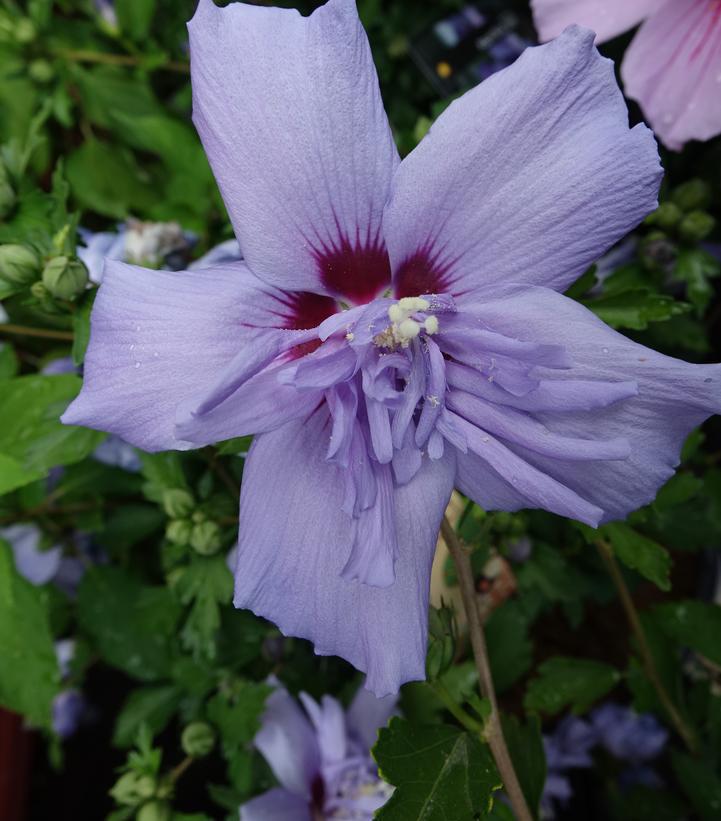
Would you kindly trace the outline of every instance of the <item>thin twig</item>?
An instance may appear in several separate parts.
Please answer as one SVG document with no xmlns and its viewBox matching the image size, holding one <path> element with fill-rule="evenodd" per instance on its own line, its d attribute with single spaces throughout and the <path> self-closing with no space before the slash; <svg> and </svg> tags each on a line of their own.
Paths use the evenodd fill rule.
<svg viewBox="0 0 721 821">
<path fill-rule="evenodd" d="M 73 341 L 75 335 L 70 331 L 66 331 L 38 328 L 13 324 L 4 324 L 0 323 L 0 334 L 3 333 L 13 335 L 25 336 Z"/>
<path fill-rule="evenodd" d="M 168 775 L 168 779 L 171 784 L 175 784 L 187 769 L 191 766 L 195 759 L 190 756 L 186 756 Z"/>
<path fill-rule="evenodd" d="M 684 720 L 671 698 L 659 675 L 648 641 L 632 597 L 616 559 L 612 547 L 606 542 L 599 539 L 595 544 L 616 588 L 630 627 L 637 641 L 639 653 L 644 671 L 655 690 L 674 727 L 690 751 L 695 754 L 698 750 L 697 740 L 694 733 Z"/>
<path fill-rule="evenodd" d="M 529 810 L 509 753 L 503 734 L 482 624 L 476 603 L 476 592 L 470 560 L 449 520 L 444 516 L 441 526 L 441 533 L 456 566 L 461 594 L 466 612 L 469 632 L 480 683 L 481 693 L 490 702 L 491 710 L 485 726 L 484 739 L 489 745 L 509 800 L 517 821 L 532 821 L 533 816 Z"/>
<path fill-rule="evenodd" d="M 174 72 L 188 74 L 190 69 L 188 62 L 176 61 L 168 61 L 154 65 L 148 65 L 141 58 L 130 55 L 125 55 L 87 50 L 65 49 L 59 49 L 55 52 L 58 57 L 75 62 L 84 63 L 91 63 L 135 67 L 145 67 L 151 70 L 166 70 Z"/>
</svg>

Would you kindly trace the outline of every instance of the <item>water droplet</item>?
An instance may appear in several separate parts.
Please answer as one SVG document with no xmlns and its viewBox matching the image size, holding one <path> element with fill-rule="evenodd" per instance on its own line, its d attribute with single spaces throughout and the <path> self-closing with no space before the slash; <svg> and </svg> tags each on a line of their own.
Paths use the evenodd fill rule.
<svg viewBox="0 0 721 821">
<path fill-rule="evenodd" d="M 129 350 L 134 350 L 135 346 L 135 344 L 131 344 L 129 347 Z"/>
<path fill-rule="evenodd" d="M 140 330 L 140 325 L 136 325 L 136 329 L 135 327 L 136 332 L 139 332 Z"/>
<path fill-rule="evenodd" d="M 490 441 L 490 437 L 486 436 L 484 436 L 483 438 L 482 436 L 482 441 L 485 442 L 486 442 Z"/>
<path fill-rule="evenodd" d="M 154 357 L 158 357 L 159 355 L 159 354 L 156 350 L 153 354 Z"/>
<path fill-rule="evenodd" d="M 602 350 L 602 351 L 604 354 L 608 354 L 609 353 L 609 349 L 607 347 L 603 347 Z"/>
<path fill-rule="evenodd" d="M 138 361 L 136 361 L 135 364 L 135 369 L 140 368 L 141 363 Z"/>
<path fill-rule="evenodd" d="M 714 380 L 710 377 L 708 377 L 704 379 L 704 383 L 710 383 Z"/>
</svg>

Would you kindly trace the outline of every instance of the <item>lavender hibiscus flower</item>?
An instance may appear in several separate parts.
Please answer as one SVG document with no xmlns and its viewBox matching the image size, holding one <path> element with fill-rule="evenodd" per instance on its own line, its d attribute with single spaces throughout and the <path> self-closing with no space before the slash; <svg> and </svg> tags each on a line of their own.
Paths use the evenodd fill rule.
<svg viewBox="0 0 721 821">
<path fill-rule="evenodd" d="M 339 702 L 331 696 L 324 696 L 319 704 L 303 692 L 300 696 L 305 714 L 285 690 L 279 688 L 268 699 L 260 730 L 255 739 L 255 745 L 267 761 L 281 785 L 241 806 L 240 821 L 269 821 L 291 818 L 295 821 L 332 820 L 369 821 L 390 796 L 393 789 L 380 779 L 369 751 L 375 742 L 378 729 L 385 724 L 395 708 L 396 698 L 377 699 L 361 687 L 348 710 L 344 711 Z"/>
<path fill-rule="evenodd" d="M 572 22 L 587 25 L 597 32 L 600 43 L 643 23 L 626 54 L 622 67 L 622 74 L 627 95 L 639 102 L 649 122 L 668 148 L 679 150 L 690 139 L 707 140 L 721 132 L 721 5 L 717 0 L 531 0 L 540 37 L 545 40 L 554 37 Z"/>
<path fill-rule="evenodd" d="M 202 0 L 189 26 L 195 120 L 242 247 L 245 261 L 194 272 L 151 272 L 110 261 L 94 307 L 83 390 L 62 419 L 112 432 L 146 450 L 197 447 L 240 435 L 257 434 L 246 462 L 241 497 L 235 604 L 275 621 L 284 634 L 311 639 L 318 654 L 339 654 L 367 674 L 368 685 L 378 696 L 396 691 L 403 681 L 424 678 L 429 577 L 439 525 L 454 485 L 486 509 L 543 508 L 593 525 L 619 518 L 653 498 L 659 486 L 672 475 L 685 435 L 721 405 L 721 366 L 694 366 L 657 354 L 622 337 L 560 292 L 655 207 L 661 172 L 652 133 L 642 125 L 631 130 L 610 62 L 597 55 L 593 33 L 574 26 L 551 44 L 528 49 L 518 61 L 451 104 L 421 143 L 401 164 L 383 108 L 369 47 L 352 0 L 331 0 L 307 19 L 292 11 L 234 3 L 222 9 Z"/>
</svg>

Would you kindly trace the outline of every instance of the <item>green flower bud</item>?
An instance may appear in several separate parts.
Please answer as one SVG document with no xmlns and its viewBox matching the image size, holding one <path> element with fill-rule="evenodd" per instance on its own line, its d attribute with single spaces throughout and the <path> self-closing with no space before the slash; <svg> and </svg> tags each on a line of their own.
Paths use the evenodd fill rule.
<svg viewBox="0 0 721 821">
<path fill-rule="evenodd" d="M 36 59 L 31 62 L 28 68 L 28 74 L 33 81 L 39 84 L 47 84 L 54 78 L 55 74 L 52 64 L 48 61 L 44 59 Z"/>
<path fill-rule="evenodd" d="M 17 244 L 0 245 L 0 278 L 12 284 L 24 285 L 29 284 L 37 278 L 40 272 L 40 259 L 33 250 L 25 246 Z"/>
<path fill-rule="evenodd" d="M 644 267 L 651 271 L 660 271 L 669 274 L 674 268 L 677 256 L 677 248 L 662 231 L 653 231 L 639 245 L 639 257 Z"/>
<path fill-rule="evenodd" d="M 703 211 L 692 211 L 683 218 L 679 229 L 681 237 L 688 242 L 697 243 L 705 239 L 712 231 L 715 225 L 715 219 L 709 214 Z"/>
<path fill-rule="evenodd" d="M 426 660 L 426 674 L 430 681 L 436 679 L 449 669 L 455 656 L 455 641 L 452 611 L 448 607 L 437 608 L 431 607 L 429 614 L 429 642 Z"/>
<path fill-rule="evenodd" d="M 220 529 L 216 523 L 211 521 L 206 521 L 193 525 L 192 532 L 190 538 L 191 547 L 198 553 L 205 556 L 209 556 L 215 554 L 221 547 Z"/>
<path fill-rule="evenodd" d="M 110 794 L 116 803 L 127 806 L 135 806 L 153 795 L 152 791 L 148 796 L 147 789 L 146 780 L 152 780 L 133 771 L 129 771 L 121 776 L 110 791 Z"/>
<path fill-rule="evenodd" d="M 167 803 L 162 801 L 152 801 L 143 805 L 136 817 L 138 821 L 170 821 L 172 814 L 171 806 Z"/>
<path fill-rule="evenodd" d="M 198 524 L 206 521 L 207 517 L 202 511 L 198 510 L 193 513 L 191 518 L 194 523 Z"/>
<path fill-rule="evenodd" d="M 673 201 L 682 211 L 687 212 L 707 208 L 711 201 L 711 186 L 706 182 L 697 178 L 688 181 L 680 185 L 672 192 L 671 197 Z"/>
<path fill-rule="evenodd" d="M 87 268 L 77 259 L 65 256 L 59 256 L 52 259 L 46 264 L 42 274 L 42 281 L 49 292 L 56 298 L 70 300 L 76 297 L 85 290 L 88 280 Z"/>
<path fill-rule="evenodd" d="M 32 20 L 28 18 L 21 18 L 16 22 L 15 27 L 14 34 L 16 42 L 21 45 L 26 45 L 34 41 L 37 35 L 37 30 Z"/>
<path fill-rule="evenodd" d="M 673 202 L 668 201 L 660 204 L 657 210 L 650 214 L 645 221 L 647 225 L 656 225 L 665 230 L 669 230 L 674 228 L 679 223 L 683 216 L 681 209 Z"/>
<path fill-rule="evenodd" d="M 205 757 L 211 752 L 215 744 L 216 735 L 214 730 L 207 722 L 197 721 L 186 726 L 182 732 L 181 741 L 181 746 L 186 755 L 196 758 Z"/>
<path fill-rule="evenodd" d="M 194 508 L 194 501 L 192 496 L 188 491 L 181 489 L 170 489 L 163 491 L 162 500 L 163 507 L 167 515 L 174 519 L 181 519 L 190 516 Z"/>
<path fill-rule="evenodd" d="M 166 538 L 172 543 L 183 546 L 189 544 L 193 527 L 192 523 L 188 520 L 176 520 L 169 522 L 166 528 Z"/>
</svg>

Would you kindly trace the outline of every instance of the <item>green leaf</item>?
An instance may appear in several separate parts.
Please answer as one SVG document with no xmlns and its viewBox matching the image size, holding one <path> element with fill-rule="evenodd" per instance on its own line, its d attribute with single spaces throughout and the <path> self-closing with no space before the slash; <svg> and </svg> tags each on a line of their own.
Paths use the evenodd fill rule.
<svg viewBox="0 0 721 821">
<path fill-rule="evenodd" d="M 113 738 L 113 743 L 120 747 L 132 747 L 142 725 L 147 725 L 153 736 L 163 730 L 179 705 L 181 694 L 178 688 L 172 684 L 134 689 L 123 706 L 116 720 Z"/>
<path fill-rule="evenodd" d="M 538 815 L 541 797 L 546 780 L 547 769 L 540 721 L 537 716 L 530 716 L 526 725 L 522 724 L 516 717 L 505 714 L 501 716 L 504 736 L 517 775 L 526 800 L 534 815 Z"/>
<path fill-rule="evenodd" d="M 31 483 L 42 476 L 42 472 L 26 470 L 23 465 L 13 458 L 0 453 L 0 496 Z"/>
<path fill-rule="evenodd" d="M 492 794 L 500 785 L 497 773 L 487 748 L 474 736 L 447 725 L 414 725 L 403 719 L 394 716 L 387 728 L 381 729 L 373 754 L 382 777 L 397 788 L 391 798 L 375 817 L 381 821 L 473 821 L 488 812 L 492 804 Z"/>
<path fill-rule="evenodd" d="M 229 692 L 218 693 L 209 700 L 206 707 L 207 718 L 216 726 L 226 748 L 231 749 L 245 745 L 251 741 L 260 727 L 260 718 L 263 712 L 265 703 L 273 688 L 267 684 L 242 680 L 236 680 Z"/>
<path fill-rule="evenodd" d="M 657 606 L 653 611 L 656 621 L 664 632 L 679 643 L 699 653 L 715 664 L 721 664 L 721 643 L 718 638 L 721 634 L 721 606 L 696 600 L 685 600 Z"/>
<path fill-rule="evenodd" d="M 518 601 L 507 601 L 492 613 L 486 625 L 486 638 L 496 691 L 501 693 L 521 678 L 531 668 L 533 647 L 528 635 L 528 619 Z"/>
<path fill-rule="evenodd" d="M 152 681 L 170 676 L 172 657 L 172 642 L 180 614 L 180 607 L 169 589 L 144 585 L 118 568 L 108 567 L 95 567 L 87 572 L 80 587 L 77 605 L 79 623 L 84 631 L 93 639 L 98 650 L 106 662 L 141 680 Z"/>
<path fill-rule="evenodd" d="M 157 453 L 141 453 L 142 473 L 146 480 L 143 491 L 147 498 L 152 501 L 161 504 L 163 499 L 163 491 L 171 489 L 189 489 L 184 473 L 179 453 L 174 451 Z"/>
<path fill-rule="evenodd" d="M 81 206 L 107 216 L 120 219 L 125 218 L 130 212 L 151 207 L 156 195 L 153 186 L 145 173 L 139 168 L 131 154 L 125 148 L 111 145 L 93 138 L 87 141 L 67 158 L 67 176 L 74 196 Z"/>
<path fill-rule="evenodd" d="M 127 34 L 134 40 L 143 40 L 148 34 L 155 10 L 155 0 L 115 0 L 114 6 L 121 31 Z"/>
<path fill-rule="evenodd" d="M 708 761 L 690 756 L 684 753 L 674 751 L 671 755 L 671 763 L 677 778 L 684 792 L 695 809 L 702 821 L 717 821 L 721 815 L 721 780 Z"/>
<path fill-rule="evenodd" d="M 0 704 L 26 717 L 33 725 L 50 729 L 51 722 L 51 703 L 59 688 L 59 674 L 49 622 L 44 591 L 28 582 L 16 572 L 11 547 L 0 538 L 0 660 Z"/>
<path fill-rule="evenodd" d="M 79 390 L 82 381 L 74 375 L 43 376 L 34 375 L 21 377 L 3 382 L 0 394 L 0 451 L 7 459 L 14 460 L 27 474 L 27 482 L 42 478 L 53 466 L 70 464 L 80 461 L 90 454 L 105 435 L 79 427 L 62 425 L 59 417 Z M 8 471 L 13 469 L 7 461 Z M 16 479 L 21 477 L 15 472 Z"/>
<path fill-rule="evenodd" d="M 679 252 L 674 273 L 675 277 L 685 282 L 687 297 L 697 310 L 700 315 L 705 311 L 713 295 L 713 286 L 709 279 L 719 276 L 721 272 L 721 264 L 717 258 L 701 248 L 683 248 Z"/>
<path fill-rule="evenodd" d="M 586 712 L 594 702 L 611 690 L 619 681 L 621 677 L 618 671 L 606 664 L 588 659 L 561 657 L 554 657 L 541 664 L 538 669 L 538 677 L 532 680 L 528 687 L 524 701 L 526 709 L 553 715 L 570 705 L 573 712 L 579 714 Z"/>
<path fill-rule="evenodd" d="M 669 576 L 671 565 L 671 557 L 667 550 L 656 542 L 635 530 L 625 523 L 619 522 L 606 525 L 599 532 L 609 541 L 616 556 L 628 567 L 635 570 L 658 586 L 661 590 L 668 591 L 671 587 Z"/>
<path fill-rule="evenodd" d="M 9 379 L 16 375 L 19 367 L 19 362 L 14 350 L 13 346 L 8 343 L 0 343 L 0 380 Z"/>
<path fill-rule="evenodd" d="M 645 289 L 639 289 L 611 295 L 605 295 L 581 301 L 591 310 L 612 328 L 625 328 L 635 330 L 645 330 L 650 323 L 668 320 L 672 317 L 687 312 L 690 306 L 680 302 L 669 296 L 651 292 Z"/>
</svg>

